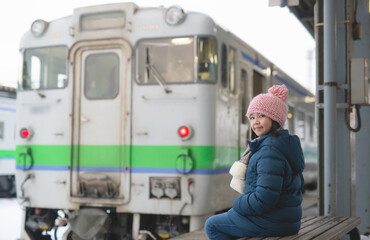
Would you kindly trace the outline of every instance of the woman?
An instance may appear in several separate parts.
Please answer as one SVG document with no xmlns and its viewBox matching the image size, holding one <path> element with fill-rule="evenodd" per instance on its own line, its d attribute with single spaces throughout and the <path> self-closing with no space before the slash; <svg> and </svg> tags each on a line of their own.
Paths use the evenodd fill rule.
<svg viewBox="0 0 370 240">
<path fill-rule="evenodd" d="M 282 129 L 287 116 L 287 107 L 285 103 L 288 95 L 288 90 L 285 85 L 275 85 L 269 89 L 267 94 L 260 94 L 251 101 L 246 115 L 249 119 L 252 130 L 258 137 L 252 141 L 248 141 L 250 152 L 243 154 L 244 164 L 237 167 L 244 166 L 244 174 L 239 182 L 239 188 L 244 189 L 244 193 L 235 199 L 232 207 L 228 212 L 210 217 L 205 224 L 206 233 L 211 240 L 236 239 L 242 237 L 260 237 L 293 235 L 298 233 L 301 224 L 303 180 L 302 172 L 305 166 L 303 154 L 299 138 L 289 134 L 288 130 Z M 247 167 L 245 160 L 249 160 Z M 243 169 L 239 169 L 239 174 Z"/>
</svg>

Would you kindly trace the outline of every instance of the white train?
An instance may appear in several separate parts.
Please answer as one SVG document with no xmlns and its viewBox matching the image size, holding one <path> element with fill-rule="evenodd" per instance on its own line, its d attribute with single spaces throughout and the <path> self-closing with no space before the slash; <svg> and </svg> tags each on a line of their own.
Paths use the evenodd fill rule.
<svg viewBox="0 0 370 240">
<path fill-rule="evenodd" d="M 18 93 L 17 116 L 16 178 L 19 199 L 24 208 L 24 221 L 22 225 L 22 239 L 47 239 L 50 230 L 69 223 L 63 239 L 123 239 L 168 238 L 203 227 L 206 217 L 230 207 L 237 193 L 229 187 L 230 177 L 228 170 L 244 150 L 250 132 L 245 113 L 249 102 L 254 95 L 265 91 L 273 84 L 285 84 L 290 90 L 288 128 L 300 136 L 307 155 L 315 158 L 314 106 L 312 101 L 313 95 L 240 39 L 220 27 L 208 16 L 194 12 L 185 13 L 180 7 L 141 8 L 133 3 L 119 3 L 74 9 L 73 15 L 50 22 L 36 20 L 22 38 L 20 47 L 23 64 Z"/>
<path fill-rule="evenodd" d="M 16 106 L 16 88 L 8 87 L 0 85 L 0 197 L 14 197 L 16 193 L 15 182 L 15 136 Z"/>
</svg>

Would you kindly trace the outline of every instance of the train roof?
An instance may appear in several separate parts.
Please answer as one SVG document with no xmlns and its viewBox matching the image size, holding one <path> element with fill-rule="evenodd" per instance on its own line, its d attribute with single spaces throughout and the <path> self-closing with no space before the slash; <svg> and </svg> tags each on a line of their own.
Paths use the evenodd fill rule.
<svg viewBox="0 0 370 240">
<path fill-rule="evenodd" d="M 257 50 L 250 45 L 244 40 L 243 40 L 233 33 L 220 25 L 216 23 L 217 27 L 218 27 L 224 31 L 233 38 L 241 44 L 248 48 L 249 50 L 255 54 L 259 61 L 264 60 L 262 61 L 267 62 L 273 66 L 273 71 L 277 72 L 277 74 L 274 74 L 274 78 L 288 87 L 294 90 L 300 94 L 300 95 L 313 97 L 315 95 L 297 81 L 295 80 L 284 71 L 280 68 L 278 64 L 276 64 L 267 58 Z M 256 62 L 253 64 L 261 66 L 260 62 Z M 267 68 L 266 66 L 262 66 L 263 69 L 263 67 Z"/>
</svg>

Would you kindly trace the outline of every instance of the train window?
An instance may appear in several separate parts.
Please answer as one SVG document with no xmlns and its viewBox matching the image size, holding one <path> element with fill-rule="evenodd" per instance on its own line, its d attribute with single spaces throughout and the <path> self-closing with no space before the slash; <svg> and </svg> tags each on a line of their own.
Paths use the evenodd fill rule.
<svg viewBox="0 0 370 240">
<path fill-rule="evenodd" d="M 221 84 L 223 88 L 226 88 L 227 86 L 227 46 L 224 44 L 222 44 L 221 55 Z"/>
<path fill-rule="evenodd" d="M 0 122 L 0 140 L 3 140 L 4 138 L 4 122 Z"/>
<path fill-rule="evenodd" d="M 118 92 L 119 80 L 119 58 L 116 53 L 98 53 L 94 54 L 87 55 L 85 62 L 84 81 L 84 91 L 86 98 L 91 99 L 111 99 L 117 96 Z"/>
<path fill-rule="evenodd" d="M 99 30 L 103 29 L 107 29 L 122 28 L 125 26 L 126 22 L 126 17 L 124 12 L 120 11 L 113 11 L 109 12 L 100 12 L 82 15 L 80 21 L 81 25 L 80 26 L 81 31 Z"/>
<path fill-rule="evenodd" d="M 67 84 L 67 57 L 68 51 L 66 47 L 47 47 L 49 48 L 44 48 L 26 49 L 24 52 L 24 57 L 22 77 L 21 87 L 24 89 L 51 89 L 64 88 Z"/>
<path fill-rule="evenodd" d="M 236 82 L 235 77 L 236 79 L 236 73 L 235 75 L 236 68 L 235 63 L 236 65 L 236 53 L 235 48 L 231 47 L 229 47 L 228 60 L 228 73 L 229 89 L 230 93 L 235 93 L 236 88 L 235 84 Z"/>
<path fill-rule="evenodd" d="M 263 82 L 264 78 L 263 75 L 262 75 L 256 71 L 254 71 L 253 74 L 253 96 L 255 96 L 263 92 Z"/>
<path fill-rule="evenodd" d="M 305 138 L 305 116 L 304 112 L 300 111 L 298 111 L 297 116 L 297 135 L 301 138 L 299 139 L 304 140 Z"/>
<path fill-rule="evenodd" d="M 211 37 L 206 37 L 208 38 L 199 38 L 198 47 L 198 81 L 216 81 L 217 77 L 217 46 L 216 41 L 215 39 Z"/>
<path fill-rule="evenodd" d="M 248 119 L 245 115 L 247 112 L 247 91 L 246 93 L 247 85 L 247 73 L 245 69 L 241 69 L 240 89 L 241 93 L 241 123 L 243 124 L 247 124 L 248 120 Z"/>
<path fill-rule="evenodd" d="M 287 117 L 288 119 L 287 124 L 288 122 L 288 127 L 287 127 L 289 131 L 291 134 L 295 134 L 294 119 L 294 114 L 295 116 L 294 109 L 294 108 L 290 106 L 288 108 L 288 112 Z"/>
<path fill-rule="evenodd" d="M 194 38 L 182 37 L 184 38 L 174 38 L 158 39 L 142 40 L 138 45 L 136 52 L 136 78 L 139 83 L 150 84 L 162 84 L 171 83 L 194 82 L 195 73 L 194 69 L 195 61 L 195 48 Z"/>
</svg>

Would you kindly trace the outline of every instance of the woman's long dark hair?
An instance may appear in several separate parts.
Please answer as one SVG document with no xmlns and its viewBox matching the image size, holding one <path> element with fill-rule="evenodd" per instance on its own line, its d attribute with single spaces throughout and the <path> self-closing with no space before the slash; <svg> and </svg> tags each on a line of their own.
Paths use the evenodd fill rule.
<svg viewBox="0 0 370 240">
<path fill-rule="evenodd" d="M 272 136 L 277 136 L 280 128 L 281 128 L 280 124 L 274 120 L 272 120 L 272 125 L 270 130 L 269 133 L 271 133 Z M 253 140 L 257 138 L 258 138 L 258 137 L 252 129 L 251 130 L 251 139 Z"/>
<path fill-rule="evenodd" d="M 271 135 L 273 136 L 277 136 L 279 131 L 281 127 L 279 123 L 274 120 L 272 120 L 272 126 L 269 133 L 273 134 Z"/>
</svg>

